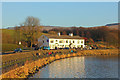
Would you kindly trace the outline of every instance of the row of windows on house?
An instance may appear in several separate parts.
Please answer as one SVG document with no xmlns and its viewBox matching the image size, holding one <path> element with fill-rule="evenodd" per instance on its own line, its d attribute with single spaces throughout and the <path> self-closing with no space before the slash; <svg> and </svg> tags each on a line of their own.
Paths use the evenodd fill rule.
<svg viewBox="0 0 120 80">
<path fill-rule="evenodd" d="M 59 43 L 75 43 L 74 39 L 73 41 L 69 40 L 68 42 L 68 40 L 64 41 L 65 40 L 59 40 Z M 50 40 L 50 43 L 54 43 L 54 40 Z M 80 43 L 79 39 L 77 42 L 79 44 Z M 55 42 L 58 42 L 58 40 L 55 40 Z M 84 42 L 82 41 L 80 42 L 82 43 Z"/>
<path fill-rule="evenodd" d="M 71 46 L 69 45 L 57 45 L 57 47 L 61 48 L 65 47 L 69 47 Z M 77 45 L 79 46 L 73 45 L 71 47 L 77 47 L 75 48 L 82 47 L 84 46 L 82 45 Z M 51 49 L 52 48 L 56 47 L 56 45 L 50 45 Z"/>
</svg>

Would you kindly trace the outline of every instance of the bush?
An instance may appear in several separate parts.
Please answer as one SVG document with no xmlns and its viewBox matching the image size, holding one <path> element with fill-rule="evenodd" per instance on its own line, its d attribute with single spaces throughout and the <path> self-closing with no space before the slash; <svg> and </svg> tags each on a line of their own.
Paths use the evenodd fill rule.
<svg viewBox="0 0 120 80">
<path fill-rule="evenodd" d="M 23 46 L 22 45 L 10 44 L 2 44 L 2 52 L 8 51 L 12 51 L 17 48 L 23 48 Z"/>
</svg>

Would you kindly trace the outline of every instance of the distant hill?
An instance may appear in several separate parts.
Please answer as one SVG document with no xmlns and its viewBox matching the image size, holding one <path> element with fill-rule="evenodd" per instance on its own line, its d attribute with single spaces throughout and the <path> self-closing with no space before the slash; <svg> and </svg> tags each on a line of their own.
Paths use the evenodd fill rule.
<svg viewBox="0 0 120 80">
<path fill-rule="evenodd" d="M 49 31 L 50 30 L 55 28 L 60 29 L 64 29 L 62 28 L 66 29 L 70 29 L 72 27 L 67 27 L 55 26 L 42 26 L 42 31 L 45 30 Z M 114 23 L 110 24 L 103 25 L 106 26 L 111 29 L 120 29 L 120 26 L 117 25 L 120 25 L 120 23 Z M 6 29 L 14 29 L 16 27 L 9 27 Z M 95 27 L 88 27 L 91 28 L 97 28 L 101 26 L 97 26 Z"/>
<path fill-rule="evenodd" d="M 40 30 L 44 31 L 42 30 L 47 30 L 47 31 L 52 29 L 55 28 L 59 28 L 57 29 L 62 28 L 69 28 L 71 27 L 67 27 L 55 26 L 39 26 L 43 28 Z M 8 28 L 4 28 L 2 29 L 7 29 L 14 30 L 16 28 L 14 27 L 6 27 Z M 20 28 L 19 26 L 18 28 Z"/>
<path fill-rule="evenodd" d="M 114 23 L 110 24 L 106 24 L 105 26 L 111 26 L 120 25 L 120 23 Z"/>
<path fill-rule="evenodd" d="M 9 27 L 6 29 L 14 29 L 16 27 Z"/>
<path fill-rule="evenodd" d="M 70 29 L 72 27 L 66 27 L 54 26 L 43 26 L 42 30 L 47 30 L 48 31 L 55 28 L 58 29 L 64 29 L 62 28 L 66 29 Z"/>
<path fill-rule="evenodd" d="M 120 29 L 120 23 L 114 23 L 112 24 L 108 24 L 104 25 L 111 29 Z"/>
</svg>

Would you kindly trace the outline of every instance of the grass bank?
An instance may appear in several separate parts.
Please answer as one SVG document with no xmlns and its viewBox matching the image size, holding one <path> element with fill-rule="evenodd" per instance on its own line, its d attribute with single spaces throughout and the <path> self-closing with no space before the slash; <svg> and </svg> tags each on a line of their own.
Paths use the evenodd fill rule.
<svg viewBox="0 0 120 80">
<path fill-rule="evenodd" d="M 33 61 L 27 60 L 26 60 L 23 66 L 18 67 L 18 65 L 15 65 L 13 70 L 10 70 L 10 71 L 3 74 L 2 77 L 5 78 L 27 78 L 32 75 L 36 73 L 40 69 L 50 63 L 56 60 L 67 58 L 78 56 L 93 56 L 108 55 L 106 56 L 111 55 L 118 55 L 118 49 L 108 49 L 104 50 L 85 50 L 83 51 L 77 50 L 73 52 L 70 52 L 70 50 L 61 50 L 61 52 L 58 50 L 54 50 L 46 51 L 42 50 L 34 52 L 34 55 L 39 58 Z M 48 55 L 47 53 L 49 52 L 51 51 L 55 54 L 52 54 Z M 14 56 L 19 54 L 17 53 L 12 55 L 14 55 Z M 24 54 L 31 54 L 29 53 L 21 53 Z"/>
</svg>

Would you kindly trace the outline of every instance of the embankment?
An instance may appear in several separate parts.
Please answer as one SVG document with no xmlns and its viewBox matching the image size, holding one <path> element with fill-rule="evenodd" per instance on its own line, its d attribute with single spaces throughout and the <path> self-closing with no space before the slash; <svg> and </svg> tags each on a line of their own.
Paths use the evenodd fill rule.
<svg viewBox="0 0 120 80">
<path fill-rule="evenodd" d="M 107 56 L 112 55 L 118 55 L 118 49 L 107 49 L 105 50 L 84 50 L 82 51 L 78 50 L 73 52 L 65 53 L 55 53 L 50 55 L 50 56 L 46 54 L 46 57 L 40 58 L 35 61 L 30 62 L 28 61 L 25 62 L 24 66 L 18 67 L 12 70 L 10 70 L 10 71 L 3 74 L 2 73 L 2 78 L 20 78 L 24 79 L 22 78 L 27 78 L 32 75 L 36 73 L 40 69 L 50 63 L 56 60 L 67 58 L 78 56 L 102 56 L 100 55 L 104 56 L 103 55 Z"/>
</svg>

